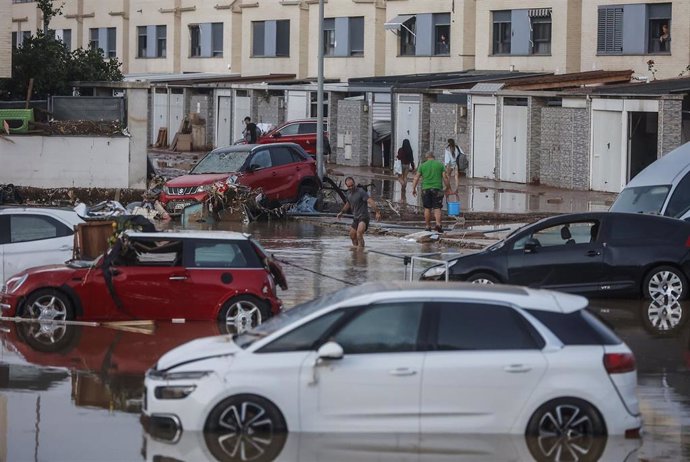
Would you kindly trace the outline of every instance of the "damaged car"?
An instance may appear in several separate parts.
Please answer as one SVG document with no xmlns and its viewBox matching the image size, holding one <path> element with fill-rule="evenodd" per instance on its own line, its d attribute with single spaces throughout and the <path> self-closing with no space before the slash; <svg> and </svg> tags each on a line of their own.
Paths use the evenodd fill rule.
<svg viewBox="0 0 690 462">
<path fill-rule="evenodd" d="M 66 264 L 31 268 L 9 278 L 0 293 L 0 307 L 3 316 L 19 316 L 41 320 L 169 320 L 179 318 L 190 320 L 218 320 L 221 324 L 241 330 L 257 325 L 281 311 L 282 303 L 277 295 L 277 286 L 287 289 L 285 277 L 279 264 L 249 235 L 232 232 L 210 231 L 147 233 L 127 231 L 118 239 L 110 250 L 93 262 L 71 261 Z"/>
<path fill-rule="evenodd" d="M 292 143 L 277 143 L 268 145 L 239 145 L 220 148 L 211 151 L 196 164 L 187 175 L 180 176 L 166 182 L 159 199 L 169 213 L 178 214 L 189 205 L 206 202 L 216 183 L 240 184 L 254 190 L 260 188 L 267 202 L 276 204 L 294 202 L 307 194 L 314 196 L 321 186 L 316 170 L 316 163 L 299 145 Z"/>
<path fill-rule="evenodd" d="M 654 301 L 661 298 L 671 301 L 685 298 L 688 293 L 688 282 L 690 275 L 690 223 L 671 218 L 642 214 L 599 212 L 561 215 L 544 219 L 518 229 L 504 239 L 477 253 L 466 255 L 450 261 L 447 279 L 482 284 L 504 283 L 551 289 L 591 296 L 643 296 Z M 426 270 L 421 276 L 421 280 L 446 280 L 446 265 L 437 265 Z"/>
</svg>

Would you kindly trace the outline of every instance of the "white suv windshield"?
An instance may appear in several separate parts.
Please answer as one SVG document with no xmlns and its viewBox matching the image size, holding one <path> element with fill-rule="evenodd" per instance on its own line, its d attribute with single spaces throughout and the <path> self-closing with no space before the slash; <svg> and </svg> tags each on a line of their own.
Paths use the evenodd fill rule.
<svg viewBox="0 0 690 462">
<path fill-rule="evenodd" d="M 655 214 L 660 214 L 664 203 L 671 187 L 668 185 L 658 185 L 654 186 L 650 186 L 626 188 L 621 192 L 609 211 L 616 212 L 644 213 Z"/>
<path fill-rule="evenodd" d="M 192 169 L 190 173 L 195 174 L 225 173 L 238 172 L 244 164 L 250 152 L 248 151 L 233 151 L 229 152 L 217 151 L 213 151 L 205 157 Z"/>
</svg>

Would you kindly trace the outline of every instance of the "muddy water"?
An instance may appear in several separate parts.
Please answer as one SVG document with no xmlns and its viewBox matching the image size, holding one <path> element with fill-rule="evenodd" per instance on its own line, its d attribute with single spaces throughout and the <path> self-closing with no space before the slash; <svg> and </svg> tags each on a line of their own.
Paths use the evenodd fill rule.
<svg viewBox="0 0 690 462">
<path fill-rule="evenodd" d="M 138 421 L 144 372 L 166 351 L 191 339 L 220 333 L 215 323 L 159 324 L 153 333 L 82 327 L 47 327 L 2 323 L 0 329 L 0 461 L 101 460 L 215 460 L 209 449 L 209 436 L 188 433 L 175 445 L 161 442 L 144 433 Z M 614 439 L 583 442 L 591 457 L 614 461 L 649 460 L 690 460 L 690 327 L 687 322 L 690 303 L 662 308 L 637 301 L 592 301 L 592 310 L 613 326 L 619 336 L 631 347 L 638 361 L 640 397 L 646 432 L 641 441 Z M 367 235 L 367 251 L 353 250 L 346 235 L 347 226 L 327 228 L 305 223 L 254 224 L 223 224 L 223 228 L 252 233 L 284 263 L 290 289 L 280 294 L 288 307 L 323 293 L 364 281 L 402 279 L 405 267 L 400 259 L 372 251 L 398 255 L 448 251 L 433 243 L 422 245 L 391 237 Z M 371 435 L 361 436 L 323 435 L 317 436 L 291 434 L 284 440 L 276 440 L 269 460 L 388 460 L 443 461 L 465 459 L 493 461 L 526 460 L 551 451 L 555 447 L 513 436 L 481 436 L 445 437 L 441 435 Z"/>
</svg>

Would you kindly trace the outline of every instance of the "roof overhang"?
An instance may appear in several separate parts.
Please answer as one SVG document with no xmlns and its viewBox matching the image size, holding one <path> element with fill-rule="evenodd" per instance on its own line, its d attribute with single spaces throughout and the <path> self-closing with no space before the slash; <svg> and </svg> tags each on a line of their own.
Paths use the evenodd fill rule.
<svg viewBox="0 0 690 462">
<path fill-rule="evenodd" d="M 407 27 L 405 23 L 411 19 L 416 17 L 416 15 L 398 15 L 384 24 L 384 28 L 397 34 L 398 34 L 401 28 L 406 29 L 411 35 L 415 36 L 414 32 Z"/>
</svg>

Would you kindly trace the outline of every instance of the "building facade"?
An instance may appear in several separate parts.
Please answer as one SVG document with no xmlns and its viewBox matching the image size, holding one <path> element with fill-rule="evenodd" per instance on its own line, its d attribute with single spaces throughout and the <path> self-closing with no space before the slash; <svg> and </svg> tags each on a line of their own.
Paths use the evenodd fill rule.
<svg viewBox="0 0 690 462">
<path fill-rule="evenodd" d="M 0 0 L 0 31 L 5 31 L 0 33 L 0 78 L 9 78 L 11 75 L 11 36 L 12 17 L 10 11 L 10 0 Z"/>
</svg>

